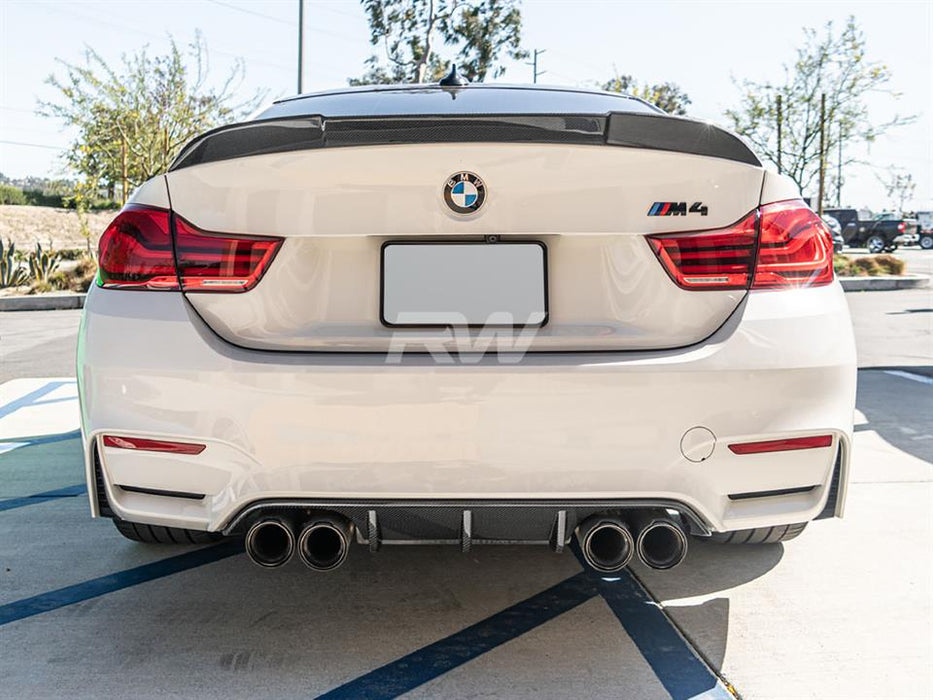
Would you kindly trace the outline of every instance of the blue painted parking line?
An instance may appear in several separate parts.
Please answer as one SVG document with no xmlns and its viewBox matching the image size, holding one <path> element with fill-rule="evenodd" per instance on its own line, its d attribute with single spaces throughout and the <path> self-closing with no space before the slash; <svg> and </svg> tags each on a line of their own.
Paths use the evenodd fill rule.
<svg viewBox="0 0 933 700">
<path fill-rule="evenodd" d="M 381 700 L 398 697 L 522 635 L 598 595 L 602 596 L 673 700 L 702 697 L 711 700 L 731 700 L 735 697 L 697 654 L 637 579 L 626 569 L 613 578 L 603 578 L 587 570 L 467 628 L 365 674 L 321 695 L 318 699 L 335 700 L 350 698 Z M 580 558 L 575 543 L 573 549 Z"/>
<path fill-rule="evenodd" d="M 0 455 L 7 453 L 19 448 L 53 443 L 80 438 L 81 434 L 79 429 L 63 433 L 32 437 L 21 437 L 0 441 Z"/>
<path fill-rule="evenodd" d="M 587 574 L 581 573 L 462 630 L 344 684 L 320 696 L 329 700 L 345 698 L 357 698 L 369 700 L 394 698 L 450 671 L 572 609 L 598 595 L 595 581 Z"/>
<path fill-rule="evenodd" d="M 43 386 L 16 399 L 0 407 L 0 419 L 22 408 L 29 406 L 33 404 L 43 397 L 64 386 L 68 385 L 75 384 L 75 380 L 58 380 L 48 382 Z"/>
<path fill-rule="evenodd" d="M 82 495 L 86 493 L 86 485 L 83 483 L 61 488 L 27 496 L 0 500 L 0 512 L 37 504 L 57 499 Z"/>
<path fill-rule="evenodd" d="M 67 606 L 103 595 L 224 559 L 243 552 L 241 541 L 229 541 L 223 543 L 154 562 L 116 573 L 107 575 L 0 606 L 0 626 Z"/>
<path fill-rule="evenodd" d="M 598 579 L 599 591 L 627 633 L 673 700 L 685 700 L 700 696 L 711 699 L 733 700 L 733 696 L 682 636 L 660 607 L 650 596 L 638 580 L 628 570 L 624 570 L 616 579 Z"/>
</svg>

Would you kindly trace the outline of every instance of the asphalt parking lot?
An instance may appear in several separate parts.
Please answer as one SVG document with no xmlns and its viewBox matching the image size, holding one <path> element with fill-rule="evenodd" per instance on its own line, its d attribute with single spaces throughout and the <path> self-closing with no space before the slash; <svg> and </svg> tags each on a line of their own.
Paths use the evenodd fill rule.
<svg viewBox="0 0 933 700">
<path fill-rule="evenodd" d="M 454 548 L 386 547 L 376 555 L 355 547 L 346 566 L 327 574 L 314 574 L 296 562 L 276 571 L 262 570 L 248 562 L 237 542 L 206 548 L 146 546 L 123 540 L 106 520 L 90 520 L 83 488 L 73 358 L 79 311 L 0 313 L 0 697 L 396 697 L 793 698 L 931 697 L 933 681 L 933 289 L 849 294 L 860 360 L 853 472 L 845 519 L 816 522 L 799 538 L 786 544 L 733 547 L 693 541 L 685 564 L 667 573 L 636 565 L 613 580 L 585 574 L 572 551 L 557 555 L 541 547 L 476 547 L 466 556 Z M 923 273 L 933 254 L 907 250 L 909 268 Z"/>
</svg>

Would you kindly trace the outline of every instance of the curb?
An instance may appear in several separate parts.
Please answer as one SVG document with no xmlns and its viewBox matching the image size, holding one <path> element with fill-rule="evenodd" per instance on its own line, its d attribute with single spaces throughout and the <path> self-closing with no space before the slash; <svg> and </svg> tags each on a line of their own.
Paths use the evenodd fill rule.
<svg viewBox="0 0 933 700">
<path fill-rule="evenodd" d="M 849 277 L 839 277 L 839 281 L 846 292 L 864 291 L 883 291 L 901 289 L 923 288 L 930 285 L 930 277 L 926 275 L 914 274 L 908 274 L 901 276 Z"/>
<path fill-rule="evenodd" d="M 48 294 L 0 297 L 0 312 L 19 311 L 31 311 L 77 309 L 83 308 L 86 295 L 84 292 L 77 294 Z"/>
</svg>

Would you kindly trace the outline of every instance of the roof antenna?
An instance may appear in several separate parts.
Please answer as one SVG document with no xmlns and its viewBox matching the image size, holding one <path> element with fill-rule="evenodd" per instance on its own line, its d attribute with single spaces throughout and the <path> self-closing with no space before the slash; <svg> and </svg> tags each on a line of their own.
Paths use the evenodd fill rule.
<svg viewBox="0 0 933 700">
<path fill-rule="evenodd" d="M 438 85 L 442 87 L 460 87 L 469 85 L 469 81 L 458 73 L 456 64 L 452 64 L 450 72 L 444 77 L 439 80 Z"/>
</svg>

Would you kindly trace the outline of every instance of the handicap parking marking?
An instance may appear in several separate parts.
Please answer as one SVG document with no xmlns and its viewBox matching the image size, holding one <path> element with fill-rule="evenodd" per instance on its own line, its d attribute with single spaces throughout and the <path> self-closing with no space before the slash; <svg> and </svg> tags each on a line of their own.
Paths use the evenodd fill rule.
<svg viewBox="0 0 933 700">
<path fill-rule="evenodd" d="M 586 573 L 579 573 L 551 587 L 462 630 L 352 680 L 319 696 L 319 700 L 332 700 L 360 698 L 379 700 L 398 697 L 520 636 L 591 599 L 598 594 L 596 585 Z"/>
<path fill-rule="evenodd" d="M 214 562 L 242 553 L 244 548 L 239 540 L 232 540 L 107 575 L 16 601 L 0 606 L 0 626 L 67 606 Z"/>
<path fill-rule="evenodd" d="M 23 378 L 11 380 L 0 385 L 0 441 L 8 452 L 12 443 L 21 442 L 20 436 L 29 435 L 35 437 L 68 433 L 78 429 L 80 416 L 77 395 L 77 381 L 73 378 Z"/>
<path fill-rule="evenodd" d="M 900 370 L 883 370 L 885 374 L 914 381 L 922 384 L 933 385 L 933 378 L 927 376 L 912 372 Z"/>
<path fill-rule="evenodd" d="M 371 700 L 386 700 L 400 696 L 518 637 L 598 596 L 602 597 L 673 700 L 734 700 L 736 694 L 701 657 L 634 574 L 627 569 L 612 577 L 602 577 L 587 569 L 574 542 L 571 547 L 585 570 L 548 589 L 447 637 L 356 678 L 319 696 L 317 700 L 338 700 L 356 698 Z"/>
<path fill-rule="evenodd" d="M 86 494 L 86 485 L 81 483 L 31 495 L 0 500 L 0 512 L 11 510 L 25 506 L 34 505 L 61 498 L 65 498 L 79 496 Z"/>
</svg>

